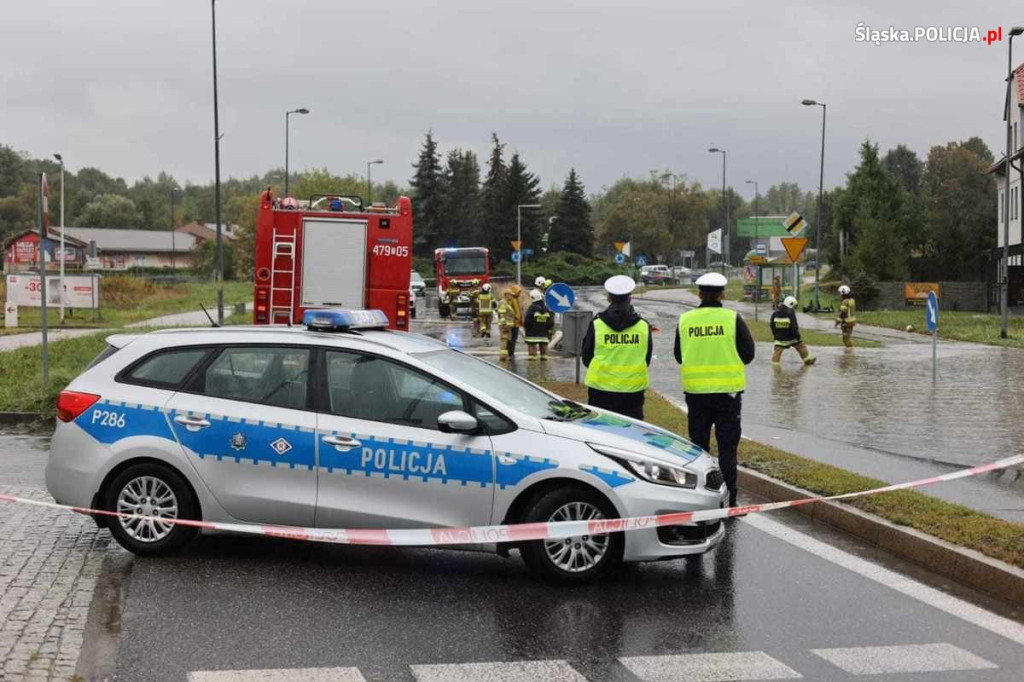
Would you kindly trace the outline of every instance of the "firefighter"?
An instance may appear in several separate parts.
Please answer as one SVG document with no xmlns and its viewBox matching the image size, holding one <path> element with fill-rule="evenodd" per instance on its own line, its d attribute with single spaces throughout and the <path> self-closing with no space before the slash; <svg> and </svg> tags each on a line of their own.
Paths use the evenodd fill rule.
<svg viewBox="0 0 1024 682">
<path fill-rule="evenodd" d="M 531 303 L 524 317 L 524 337 L 527 344 L 529 355 L 528 359 L 532 361 L 537 359 L 539 350 L 539 360 L 547 361 L 548 343 L 553 332 L 554 322 L 554 316 L 544 303 L 544 295 L 535 290 L 530 293 Z"/>
<path fill-rule="evenodd" d="M 488 283 L 484 283 L 476 299 L 476 308 L 478 328 L 481 337 L 491 338 L 491 325 L 494 309 L 494 301 L 491 292 L 491 285 Z"/>
<path fill-rule="evenodd" d="M 518 338 L 519 327 L 521 323 L 521 315 L 519 301 L 519 296 L 522 288 L 515 284 L 503 292 L 502 300 L 499 304 L 497 310 L 499 320 L 500 336 L 500 348 L 499 359 L 508 360 L 514 357 L 515 346 Z"/>
<path fill-rule="evenodd" d="M 855 300 L 852 296 L 850 287 L 846 285 L 841 285 L 838 290 L 841 298 L 838 314 L 835 320 L 835 326 L 840 326 L 841 328 L 844 345 L 848 348 L 853 347 L 852 334 L 856 321 L 856 304 Z"/>
<path fill-rule="evenodd" d="M 588 388 L 588 401 L 591 405 L 641 420 L 644 418 L 644 391 L 649 385 L 649 367 L 653 352 L 653 343 L 650 324 L 636 312 L 631 303 L 631 295 L 637 285 L 633 279 L 624 275 L 617 275 L 608 279 L 605 284 L 609 306 L 595 317 L 582 342 L 581 357 L 583 364 L 588 368 L 585 381 Z"/>
<path fill-rule="evenodd" d="M 536 276 L 534 283 L 535 287 L 530 292 L 531 301 L 534 293 L 540 293 L 542 298 L 546 290 L 546 278 L 542 276 Z"/>
<path fill-rule="evenodd" d="M 754 360 L 755 345 L 748 327 L 738 313 L 721 305 L 728 279 L 718 273 L 707 273 L 696 281 L 701 302 L 699 307 L 680 316 L 674 347 L 675 360 L 681 365 L 680 372 L 685 399 L 688 409 L 689 437 L 692 442 L 706 451 L 710 451 L 710 433 L 714 425 L 719 451 L 719 462 L 729 493 L 729 506 L 736 506 L 737 490 L 737 450 L 741 435 L 742 394 L 745 389 L 745 366 Z"/>
<path fill-rule="evenodd" d="M 817 360 L 809 351 L 800 334 L 795 308 L 797 301 L 793 296 L 787 296 L 779 307 L 772 313 L 769 324 L 774 338 L 774 349 L 772 359 L 772 364 L 779 364 L 783 353 L 788 348 L 794 348 L 802 359 L 805 365 L 813 365 Z"/>
<path fill-rule="evenodd" d="M 447 292 L 449 303 L 449 320 L 456 320 L 457 316 L 458 304 L 457 306 L 460 290 L 458 283 L 454 280 L 449 280 Z"/>
</svg>

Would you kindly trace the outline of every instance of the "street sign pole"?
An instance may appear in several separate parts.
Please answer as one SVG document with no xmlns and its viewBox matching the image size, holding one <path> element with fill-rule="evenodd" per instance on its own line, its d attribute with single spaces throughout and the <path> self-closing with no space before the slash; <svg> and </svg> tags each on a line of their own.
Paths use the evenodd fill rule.
<svg viewBox="0 0 1024 682">
<path fill-rule="evenodd" d="M 48 345 L 48 328 L 46 274 L 46 248 L 48 240 L 48 206 L 49 186 L 45 173 L 41 173 L 39 180 L 38 211 L 39 231 L 39 263 L 41 306 L 42 357 L 43 365 L 43 380 L 44 384 L 48 383 L 49 364 Z"/>
<path fill-rule="evenodd" d="M 937 297 L 934 291 L 929 291 L 926 303 L 926 322 L 929 330 L 932 336 L 932 375 L 933 385 L 936 381 L 937 365 L 937 332 L 939 312 L 939 305 Z"/>
</svg>

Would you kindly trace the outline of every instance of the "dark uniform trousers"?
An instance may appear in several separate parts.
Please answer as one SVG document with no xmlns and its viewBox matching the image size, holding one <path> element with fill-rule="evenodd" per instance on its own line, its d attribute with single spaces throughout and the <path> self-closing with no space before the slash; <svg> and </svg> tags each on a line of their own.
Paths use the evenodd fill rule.
<svg viewBox="0 0 1024 682">
<path fill-rule="evenodd" d="M 727 488 L 731 491 L 737 490 L 737 451 L 741 436 L 741 412 L 742 394 L 738 393 L 733 397 L 723 393 L 697 394 L 685 393 L 685 399 L 688 410 L 689 440 L 709 453 L 711 429 L 714 425 L 718 447 L 719 463 Z"/>
<path fill-rule="evenodd" d="M 624 393 L 607 391 L 588 387 L 588 403 L 592 406 L 608 410 L 629 417 L 640 420 L 644 420 L 644 391 L 630 392 Z"/>
</svg>

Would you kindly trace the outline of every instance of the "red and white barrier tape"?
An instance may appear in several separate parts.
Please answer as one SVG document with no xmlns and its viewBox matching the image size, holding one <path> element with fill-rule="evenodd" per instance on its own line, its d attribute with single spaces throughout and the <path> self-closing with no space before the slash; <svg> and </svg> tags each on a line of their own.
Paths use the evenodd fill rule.
<svg viewBox="0 0 1024 682">
<path fill-rule="evenodd" d="M 1024 463 L 1024 453 L 987 464 L 934 477 L 854 493 L 728 508 L 614 519 L 486 526 L 415 529 L 332 529 L 212 522 L 152 517 L 70 506 L 0 494 L 0 500 L 36 506 L 70 510 L 85 514 L 147 520 L 221 531 L 338 544 L 410 546 L 430 546 L 482 544 L 539 540 L 556 540 L 585 535 L 596 535 L 707 521 L 798 506 L 815 502 L 842 500 L 919 487 L 973 476 Z"/>
</svg>

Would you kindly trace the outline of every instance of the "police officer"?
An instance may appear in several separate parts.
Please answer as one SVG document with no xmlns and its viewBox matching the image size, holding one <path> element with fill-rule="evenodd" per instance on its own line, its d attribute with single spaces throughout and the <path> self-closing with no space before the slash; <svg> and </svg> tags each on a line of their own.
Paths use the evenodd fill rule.
<svg viewBox="0 0 1024 682">
<path fill-rule="evenodd" d="M 637 285 L 633 279 L 624 275 L 616 275 L 604 282 L 610 305 L 595 317 L 583 340 L 581 352 L 582 363 L 588 368 L 585 381 L 588 388 L 588 401 L 591 405 L 643 420 L 644 391 L 649 384 L 648 369 L 652 358 L 653 346 L 650 325 L 632 308 L 630 296 Z"/>
<path fill-rule="evenodd" d="M 689 437 L 692 442 L 709 452 L 711 427 L 715 428 L 719 454 L 719 462 L 729 493 L 729 506 L 736 506 L 737 488 L 737 450 L 741 435 L 741 400 L 745 385 L 745 366 L 754 360 L 755 345 L 749 329 L 738 313 L 721 305 L 727 279 L 719 273 L 707 273 L 696 281 L 701 302 L 697 308 L 680 315 L 673 354 L 681 366 L 681 378 L 688 411 Z"/>
</svg>

